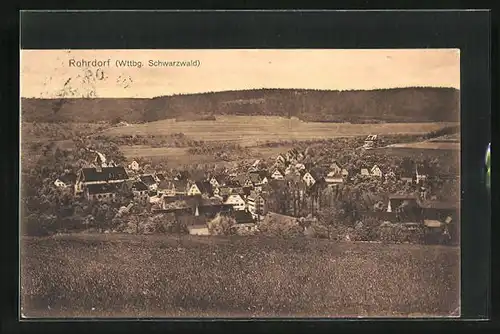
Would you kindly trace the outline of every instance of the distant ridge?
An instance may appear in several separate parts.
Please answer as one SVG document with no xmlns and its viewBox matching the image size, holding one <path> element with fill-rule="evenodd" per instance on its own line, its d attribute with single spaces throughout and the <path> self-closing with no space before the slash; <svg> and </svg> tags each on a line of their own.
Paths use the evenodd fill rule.
<svg viewBox="0 0 500 334">
<path fill-rule="evenodd" d="M 410 87 L 372 90 L 351 90 L 337 91 L 294 89 L 261 89 L 164 96 L 152 98 L 86 98 L 56 99 L 22 98 L 21 110 L 23 121 L 52 122 L 91 122 L 120 120 L 128 122 L 145 122 L 176 118 L 184 120 L 210 119 L 218 115 L 264 115 L 269 116 L 296 117 L 304 121 L 365 123 L 378 122 L 459 122 L 459 90 L 451 88 Z"/>
</svg>

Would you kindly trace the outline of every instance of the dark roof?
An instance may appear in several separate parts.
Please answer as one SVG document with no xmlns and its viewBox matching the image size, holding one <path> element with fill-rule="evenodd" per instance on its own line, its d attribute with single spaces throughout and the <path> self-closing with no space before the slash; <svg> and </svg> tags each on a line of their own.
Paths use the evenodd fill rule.
<svg viewBox="0 0 500 334">
<path fill-rule="evenodd" d="M 211 176 L 213 177 L 220 183 L 225 183 L 227 178 L 227 175 L 223 174 L 219 174 Z"/>
<path fill-rule="evenodd" d="M 235 179 L 231 179 L 233 180 L 229 180 L 226 182 L 226 186 L 229 187 L 233 188 L 237 188 L 241 187 L 241 185 L 239 181 Z"/>
<path fill-rule="evenodd" d="M 213 188 L 211 184 L 209 182 L 205 181 L 198 181 L 194 183 L 197 185 L 195 186 L 197 186 L 201 193 L 211 193 L 213 192 Z"/>
<path fill-rule="evenodd" d="M 420 204 L 421 208 L 428 209 L 434 209 L 451 210 L 455 210 L 459 207 L 458 203 L 454 202 L 433 201 L 425 201 Z"/>
<path fill-rule="evenodd" d="M 173 180 L 172 182 L 177 190 L 186 190 L 188 184 L 186 180 Z"/>
<path fill-rule="evenodd" d="M 285 180 L 292 181 L 300 181 L 301 177 L 302 176 L 298 175 L 294 172 L 288 174 L 284 176 Z"/>
<path fill-rule="evenodd" d="M 389 195 L 389 199 L 398 199 L 402 200 L 411 199 L 417 199 L 417 196 L 412 194 L 391 194 L 393 195 Z"/>
<path fill-rule="evenodd" d="M 252 189 L 252 187 L 243 187 L 242 189 L 242 193 L 241 191 L 240 195 L 244 195 L 247 196 L 251 193 Z"/>
<path fill-rule="evenodd" d="M 152 175 L 142 175 L 144 176 L 140 176 L 140 179 L 145 185 L 149 186 L 155 184 L 156 182 L 153 177 Z"/>
<path fill-rule="evenodd" d="M 87 185 L 88 192 L 92 195 L 95 194 L 112 193 L 117 191 L 118 187 L 114 184 L 109 184 L 105 183 L 107 184 L 93 184 Z"/>
<path fill-rule="evenodd" d="M 174 176 L 179 180 L 187 180 L 189 177 L 189 173 L 186 171 L 180 171 Z"/>
<path fill-rule="evenodd" d="M 251 191 L 249 195 L 248 194 L 248 199 L 255 199 L 261 195 L 259 193 L 255 191 Z"/>
<path fill-rule="evenodd" d="M 123 167 L 102 167 L 100 172 L 95 168 L 83 168 L 82 171 L 84 178 L 85 182 L 104 181 L 108 181 L 123 180 L 128 179 L 128 175 Z"/>
<path fill-rule="evenodd" d="M 76 174 L 72 173 L 68 173 L 61 175 L 59 178 L 59 180 L 67 184 L 73 184 L 76 182 L 77 176 Z"/>
<path fill-rule="evenodd" d="M 310 170 L 307 172 L 309 172 L 311 176 L 315 179 L 315 181 L 321 180 L 322 176 L 319 171 L 315 170 Z"/>
<path fill-rule="evenodd" d="M 148 190 L 148 187 L 142 182 L 138 182 L 140 181 L 136 182 L 132 185 L 133 190 L 139 191 L 143 191 Z"/>
<path fill-rule="evenodd" d="M 165 180 L 165 178 L 164 174 L 160 173 L 158 173 L 157 172 L 156 177 L 161 181 Z"/>
<path fill-rule="evenodd" d="M 237 224 L 254 223 L 255 221 L 250 212 L 241 210 L 239 210 L 233 212 L 233 217 L 236 221 Z"/>
<path fill-rule="evenodd" d="M 255 174 L 253 175 L 257 175 L 262 179 L 269 176 L 269 173 L 265 170 L 259 170 L 255 171 L 249 172 L 250 175 Z"/>
<path fill-rule="evenodd" d="M 261 178 L 259 174 L 254 173 L 250 173 L 249 176 L 249 178 L 253 184 L 256 184 L 260 182 L 261 180 Z"/>
<path fill-rule="evenodd" d="M 415 167 L 410 168 L 408 165 L 407 167 L 403 167 L 401 173 L 401 177 L 408 178 L 413 178 L 416 172 Z"/>
<path fill-rule="evenodd" d="M 192 171 L 190 175 L 189 180 L 190 180 L 194 182 L 201 182 L 205 181 L 206 177 L 205 176 L 205 172 L 200 170 L 195 170 L 197 171 Z"/>
<path fill-rule="evenodd" d="M 229 188 L 224 186 L 225 187 L 219 187 L 219 195 L 221 196 L 225 196 L 229 195 L 231 191 L 230 190 Z"/>
<path fill-rule="evenodd" d="M 205 206 L 222 205 L 223 204 L 221 200 L 217 198 L 213 198 L 207 199 L 203 198 L 204 199 L 201 199 L 200 204 L 201 206 Z"/>
<path fill-rule="evenodd" d="M 285 172 L 283 168 L 276 167 L 272 169 L 271 174 L 271 175 L 274 174 L 277 170 L 280 174 L 285 175 Z"/>
<path fill-rule="evenodd" d="M 172 188 L 174 185 L 175 184 L 171 181 L 167 180 L 163 180 L 159 182 L 158 187 L 160 189 L 172 189 Z"/>
<path fill-rule="evenodd" d="M 418 172 L 419 174 L 426 175 L 430 175 L 432 174 L 432 170 L 430 166 L 426 165 L 419 165 L 417 166 Z"/>
</svg>

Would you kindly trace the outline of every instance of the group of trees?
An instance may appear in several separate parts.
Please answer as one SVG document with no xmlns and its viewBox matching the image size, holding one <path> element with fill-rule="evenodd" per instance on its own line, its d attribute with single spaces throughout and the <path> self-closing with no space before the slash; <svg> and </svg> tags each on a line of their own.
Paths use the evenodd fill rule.
<svg viewBox="0 0 500 334">
<path fill-rule="evenodd" d="M 54 142 L 49 142 L 41 145 L 38 161 L 32 166 L 21 165 L 21 199 L 22 231 L 29 234 L 44 234 L 58 230 L 70 230 L 93 227 L 100 230 L 104 229 L 114 216 L 121 205 L 127 205 L 131 199 L 130 194 L 124 197 L 118 196 L 117 202 L 110 204 L 96 202 L 96 203 L 89 202 L 74 197 L 73 188 L 55 188 L 54 181 L 66 173 L 76 173 L 97 155 L 88 151 L 88 147 L 106 155 L 107 159 L 112 160 L 119 164 L 125 160 L 115 144 L 107 142 L 98 142 L 87 139 L 78 138 L 74 140 L 71 148 L 61 148 Z"/>
<path fill-rule="evenodd" d="M 280 89 L 267 89 L 240 91 L 214 92 L 197 94 L 166 96 L 149 99 L 70 99 L 70 101 L 61 99 L 22 99 L 22 116 L 28 121 L 36 120 L 55 121 L 61 120 L 66 121 L 75 120 L 83 122 L 105 121 L 119 117 L 128 122 L 153 121 L 178 118 L 196 119 L 211 118 L 217 115 L 261 115 L 289 117 L 294 116 L 307 121 L 329 121 L 374 122 L 378 121 L 395 122 L 455 121 L 459 119 L 459 93 L 457 89 L 441 88 L 414 88 L 381 89 L 368 91 L 335 91 Z"/>
<path fill-rule="evenodd" d="M 21 122 L 21 128 L 23 139 L 26 143 L 27 140 L 34 139 L 38 141 L 41 139 L 60 140 L 70 140 L 79 137 L 83 137 L 102 131 L 108 127 L 106 124 L 84 123 L 46 122 L 38 122 L 34 121 L 32 122 Z"/>
</svg>

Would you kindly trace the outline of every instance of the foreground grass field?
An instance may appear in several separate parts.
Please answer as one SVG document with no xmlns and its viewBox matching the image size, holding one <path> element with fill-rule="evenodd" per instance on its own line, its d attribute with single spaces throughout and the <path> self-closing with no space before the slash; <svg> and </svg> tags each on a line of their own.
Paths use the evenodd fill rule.
<svg viewBox="0 0 500 334">
<path fill-rule="evenodd" d="M 197 121 L 177 122 L 173 120 L 165 120 L 121 127 L 115 127 L 104 130 L 101 134 L 111 136 L 140 135 L 156 136 L 167 135 L 180 132 L 195 140 L 233 142 L 245 146 L 254 146 L 265 141 L 288 140 L 309 140 L 351 136 L 365 136 L 369 134 L 424 134 L 456 123 L 403 123 L 369 124 L 331 123 L 311 122 L 304 122 L 297 119 L 290 119 L 272 116 L 218 116 L 216 121 Z"/>
<path fill-rule="evenodd" d="M 291 316 L 333 317 L 366 316 L 447 316 L 459 307 L 459 249 L 450 247 L 345 243 L 306 239 L 284 240 L 252 237 L 240 238 L 182 237 L 179 243 L 176 237 L 165 236 L 95 235 L 74 235 L 44 238 L 28 238 L 22 240 L 21 286 L 22 312 L 26 317 L 49 316 L 97 317 L 101 316 L 156 317 L 211 316 L 215 317 L 236 316 L 246 317 Z"/>
</svg>

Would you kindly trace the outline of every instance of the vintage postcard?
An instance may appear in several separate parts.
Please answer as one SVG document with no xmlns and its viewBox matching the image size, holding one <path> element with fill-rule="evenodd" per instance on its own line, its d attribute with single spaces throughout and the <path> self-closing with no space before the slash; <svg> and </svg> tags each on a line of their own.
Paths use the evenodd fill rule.
<svg viewBox="0 0 500 334">
<path fill-rule="evenodd" d="M 21 232 L 20 302 L 22 318 L 69 317 L 218 317 L 236 318 L 305 317 L 460 317 L 460 51 L 453 49 L 324 50 L 320 49 L 218 50 L 21 50 L 20 233 Z"/>
</svg>

